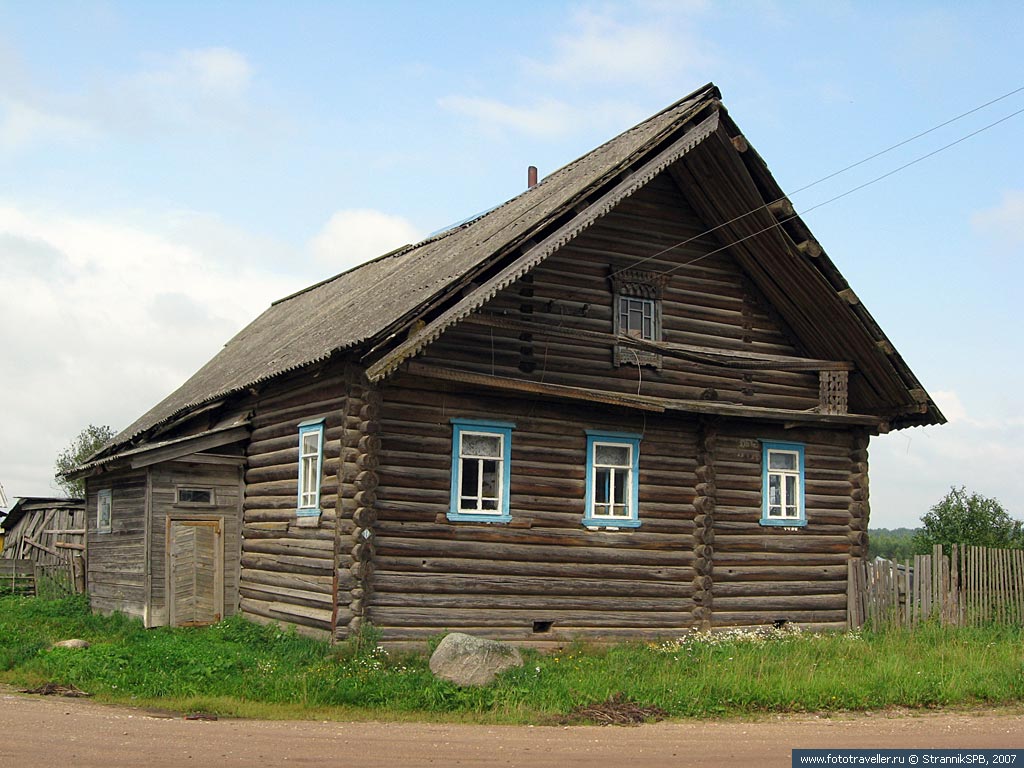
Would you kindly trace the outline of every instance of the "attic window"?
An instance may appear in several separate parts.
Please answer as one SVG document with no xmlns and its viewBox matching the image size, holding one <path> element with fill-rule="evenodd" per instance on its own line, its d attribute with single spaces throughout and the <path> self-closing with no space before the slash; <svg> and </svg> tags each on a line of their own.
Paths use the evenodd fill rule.
<svg viewBox="0 0 1024 768">
<path fill-rule="evenodd" d="M 609 275 L 613 296 L 613 332 L 617 335 L 625 335 L 648 341 L 656 342 L 662 340 L 662 295 L 668 277 L 661 273 L 632 269 L 617 268 L 613 266 Z M 662 356 L 656 352 L 636 348 L 630 345 L 616 345 L 613 355 L 613 361 L 616 366 L 627 365 L 645 365 L 661 368 Z"/>
</svg>

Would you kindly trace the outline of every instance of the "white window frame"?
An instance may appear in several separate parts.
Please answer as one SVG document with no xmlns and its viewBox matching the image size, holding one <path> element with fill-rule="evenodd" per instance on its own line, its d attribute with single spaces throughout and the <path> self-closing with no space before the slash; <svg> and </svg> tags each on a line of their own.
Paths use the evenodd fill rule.
<svg viewBox="0 0 1024 768">
<path fill-rule="evenodd" d="M 97 513 L 96 520 L 98 533 L 112 533 L 112 515 L 113 511 L 112 502 L 112 489 L 103 489 L 98 491 L 97 496 Z"/>
<path fill-rule="evenodd" d="M 324 418 L 302 422 L 298 426 L 298 444 L 299 450 L 298 469 L 297 516 L 304 517 L 320 515 L 320 495 L 322 479 L 322 467 L 324 428 Z M 305 451 L 305 438 L 309 435 L 315 435 L 317 439 L 315 451 Z M 306 489 L 307 481 L 311 475 L 310 488 Z"/>
<path fill-rule="evenodd" d="M 589 527 L 614 528 L 635 528 L 641 525 L 639 514 L 639 461 L 641 434 L 587 430 L 587 454 L 585 511 L 583 525 Z M 626 498 L 628 511 L 628 515 L 613 515 L 596 511 L 598 469 L 602 468 L 625 469 Z M 599 465 L 596 460 L 598 446 L 626 447 L 629 451 L 629 465 Z M 622 473 L 616 472 L 611 477 L 616 477 Z"/>
<path fill-rule="evenodd" d="M 514 423 L 457 418 L 452 418 L 452 457 L 450 502 L 448 517 L 451 521 L 472 522 L 504 523 L 510 521 L 511 433 L 515 427 Z M 499 438 L 500 456 L 495 459 L 498 463 L 496 475 L 498 487 L 495 497 L 497 502 L 497 508 L 493 510 L 483 509 L 482 483 L 484 474 L 478 471 L 478 488 L 475 507 L 463 506 L 462 483 L 463 462 L 476 460 L 482 462 L 489 459 L 482 457 L 463 456 L 463 435 L 481 435 Z"/>
<path fill-rule="evenodd" d="M 797 443 L 762 441 L 762 512 L 761 525 L 767 526 L 806 527 L 804 444 Z M 792 455 L 795 459 L 796 469 L 771 469 L 771 456 L 774 454 Z M 771 504 L 770 489 L 773 477 L 778 477 L 780 492 L 780 504 Z M 787 489 L 786 478 L 793 478 L 795 482 L 794 498 L 790 498 Z M 782 514 L 772 514 L 772 508 L 779 508 Z M 787 511 L 795 508 L 795 512 Z"/>
</svg>

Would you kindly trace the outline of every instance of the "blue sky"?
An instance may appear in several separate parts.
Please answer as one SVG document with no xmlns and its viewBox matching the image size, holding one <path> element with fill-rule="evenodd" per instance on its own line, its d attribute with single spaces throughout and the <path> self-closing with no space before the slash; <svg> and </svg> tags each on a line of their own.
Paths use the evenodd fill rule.
<svg viewBox="0 0 1024 768">
<path fill-rule="evenodd" d="M 521 192 L 529 163 L 545 175 L 710 80 L 721 87 L 729 111 L 787 190 L 802 186 L 1023 85 L 1024 14 L 1017 3 L 669 2 L 226 3 L 0 2 L 0 371 L 0 481 L 9 496 L 50 494 L 53 458 L 87 422 L 125 426 L 178 385 L 272 300 Z M 1018 394 L 1024 387 L 1018 292 L 1024 274 L 1024 158 L 1018 147 L 1024 121 L 1022 114 L 893 176 L 804 216 L 820 241 L 952 422 L 944 427 L 902 431 L 871 442 L 873 525 L 911 525 L 954 484 L 996 497 L 1017 517 L 1024 517 L 1024 422 Z M 1024 91 L 792 198 L 799 211 L 855 187 L 1024 107 Z"/>
</svg>

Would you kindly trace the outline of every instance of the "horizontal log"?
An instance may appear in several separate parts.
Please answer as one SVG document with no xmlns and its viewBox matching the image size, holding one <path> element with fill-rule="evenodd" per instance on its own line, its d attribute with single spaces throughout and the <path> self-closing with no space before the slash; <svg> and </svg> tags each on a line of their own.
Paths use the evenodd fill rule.
<svg viewBox="0 0 1024 768">
<path fill-rule="evenodd" d="M 692 585 L 686 582 L 670 583 L 663 581 L 641 581 L 619 578 L 596 579 L 579 577 L 568 580 L 561 576 L 548 577 L 518 574 L 494 575 L 449 573 L 432 577 L 421 571 L 415 574 L 378 571 L 374 576 L 373 582 L 375 593 L 395 593 L 400 596 L 425 595 L 453 595 L 457 597 L 480 596 L 513 596 L 517 598 L 529 596 L 616 597 L 652 597 L 670 599 L 688 598 L 692 593 Z"/>
<path fill-rule="evenodd" d="M 607 581 L 614 580 L 627 583 L 649 581 L 686 583 L 695 575 L 691 566 L 637 565 L 609 563 L 587 563 L 575 562 L 568 566 L 564 563 L 509 559 L 505 560 L 464 558 L 387 556 L 379 553 L 375 561 L 378 569 L 375 578 L 380 578 L 386 575 L 421 574 L 486 575 L 500 578 L 509 575 L 532 575 L 538 577 L 555 577 L 563 580 L 569 572 L 573 579 L 593 578 Z"/>
</svg>

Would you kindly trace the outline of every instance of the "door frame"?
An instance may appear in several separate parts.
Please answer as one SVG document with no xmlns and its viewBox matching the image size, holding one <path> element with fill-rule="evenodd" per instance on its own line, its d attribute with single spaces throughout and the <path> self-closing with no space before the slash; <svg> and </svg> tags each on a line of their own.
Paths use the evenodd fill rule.
<svg viewBox="0 0 1024 768">
<path fill-rule="evenodd" d="M 168 626 L 204 626 L 221 621 L 224 616 L 224 543 L 225 519 L 223 515 L 169 515 L 167 519 L 166 542 L 165 547 L 166 557 L 165 574 L 166 582 L 165 591 L 167 604 Z M 175 613 L 173 559 L 173 539 L 172 532 L 174 524 L 185 524 L 197 527 L 213 526 L 215 535 L 214 552 L 214 622 L 192 622 L 177 623 Z"/>
</svg>

